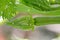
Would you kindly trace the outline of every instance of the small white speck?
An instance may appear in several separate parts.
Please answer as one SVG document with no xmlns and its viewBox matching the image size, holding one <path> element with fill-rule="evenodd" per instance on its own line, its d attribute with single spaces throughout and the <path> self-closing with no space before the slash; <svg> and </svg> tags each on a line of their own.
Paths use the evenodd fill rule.
<svg viewBox="0 0 60 40">
<path fill-rule="evenodd" d="M 0 22 L 4 21 L 3 20 L 2 15 L 0 18 Z"/>
<path fill-rule="evenodd" d="M 15 4 L 20 4 L 20 0 L 16 0 Z"/>
<path fill-rule="evenodd" d="M 48 0 L 47 0 L 48 2 L 50 1 Z"/>
</svg>

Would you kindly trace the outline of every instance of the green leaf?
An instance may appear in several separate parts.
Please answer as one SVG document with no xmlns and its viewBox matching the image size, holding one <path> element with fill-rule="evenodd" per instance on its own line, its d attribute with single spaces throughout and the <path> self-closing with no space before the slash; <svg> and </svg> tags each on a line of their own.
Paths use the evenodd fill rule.
<svg viewBox="0 0 60 40">
<path fill-rule="evenodd" d="M 52 5 L 59 4 L 60 5 L 60 1 L 59 0 L 55 0 L 53 1 L 53 0 L 49 0 L 49 1 L 48 0 L 22 0 L 22 3 L 32 8 L 34 8 L 40 11 L 55 11 L 55 10 L 58 10 L 57 8 L 59 8 L 60 6 L 59 7 L 55 7 L 55 6 L 52 7 Z M 60 9 L 59 10 L 60 10 Z"/>
<path fill-rule="evenodd" d="M 16 14 L 16 7 L 15 0 L 0 0 L 0 17 L 1 15 L 4 19 L 5 18 L 9 19 L 13 17 L 13 14 Z"/>
<path fill-rule="evenodd" d="M 50 4 L 60 4 L 60 0 L 49 0 Z"/>
<path fill-rule="evenodd" d="M 43 11 L 45 10 L 46 11 L 50 10 L 50 8 L 49 4 L 47 0 L 22 0 L 22 3 L 30 7 L 34 8 L 38 10 Z"/>
<path fill-rule="evenodd" d="M 14 28 L 26 30 L 33 30 L 34 28 L 34 21 L 32 17 L 28 15 L 29 16 L 24 16 L 20 18 L 18 18 L 11 22 L 8 22 L 7 24 L 14 27 Z"/>
</svg>

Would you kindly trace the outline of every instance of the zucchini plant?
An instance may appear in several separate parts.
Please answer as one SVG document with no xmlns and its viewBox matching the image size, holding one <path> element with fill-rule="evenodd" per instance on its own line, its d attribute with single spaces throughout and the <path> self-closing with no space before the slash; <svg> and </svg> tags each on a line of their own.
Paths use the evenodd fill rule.
<svg viewBox="0 0 60 40">
<path fill-rule="evenodd" d="M 4 23 L 2 21 L 3 24 L 11 26 L 14 28 L 25 30 L 34 30 L 34 26 L 37 26 L 51 24 L 60 24 L 60 0 L 0 0 L 0 15 L 3 19 Z M 5 22 L 5 20 L 6 20 L 6 21 Z"/>
<path fill-rule="evenodd" d="M 27 30 L 27 29 L 29 30 L 32 29 L 30 30 L 34 29 L 34 25 L 40 26 L 38 25 L 52 24 L 57 24 L 58 23 L 59 25 L 60 21 L 59 22 L 60 14 L 60 0 L 53 0 L 55 1 L 51 0 L 6 0 L 2 1 L 2 0 L 0 2 L 0 16 L 2 16 L 3 20 L 7 20 L 6 19 L 8 20 L 4 23 L 11 26 L 12 26 L 16 28 L 21 28 L 19 29 Z M 37 17 L 33 18 L 35 14 L 35 16 L 38 15 L 39 15 L 38 19 Z M 42 15 L 41 17 L 39 16 Z M 27 15 L 26 16 L 26 14 L 27 14 Z"/>
<path fill-rule="evenodd" d="M 1 15 L 4 21 L 6 19 L 9 20 L 5 22 L 5 24 L 13 26 L 16 28 L 25 29 L 23 30 L 30 29 L 34 29 L 34 25 L 38 25 L 51 24 L 55 24 L 60 23 L 59 19 L 60 21 L 59 17 L 60 19 L 60 1 L 58 0 L 53 0 L 55 1 L 51 0 L 3 0 L 5 1 L 1 0 L 0 1 L 0 17 Z M 38 17 L 34 18 L 33 17 L 35 14 L 39 15 L 39 14 L 43 15 L 41 17 L 37 18 Z M 57 7 L 55 7 L 56 5 L 57 3 Z M 54 7 L 54 5 L 55 5 L 55 6 Z M 22 14 L 22 15 L 21 16 L 21 14 Z M 26 16 L 26 14 L 27 14 L 27 15 Z"/>
</svg>

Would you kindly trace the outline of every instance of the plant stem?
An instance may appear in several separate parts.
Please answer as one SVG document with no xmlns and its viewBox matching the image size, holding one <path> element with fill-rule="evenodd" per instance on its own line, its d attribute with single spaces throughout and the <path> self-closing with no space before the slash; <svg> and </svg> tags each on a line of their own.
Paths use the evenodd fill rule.
<svg viewBox="0 0 60 40">
<path fill-rule="evenodd" d="M 42 25 L 53 24 L 60 24 L 60 17 L 56 17 L 52 16 L 53 17 L 49 16 L 51 17 L 38 17 L 34 18 L 35 22 L 35 25 L 39 26 Z"/>
</svg>

